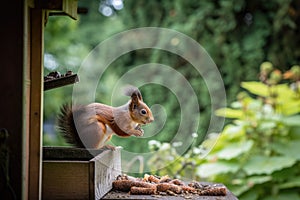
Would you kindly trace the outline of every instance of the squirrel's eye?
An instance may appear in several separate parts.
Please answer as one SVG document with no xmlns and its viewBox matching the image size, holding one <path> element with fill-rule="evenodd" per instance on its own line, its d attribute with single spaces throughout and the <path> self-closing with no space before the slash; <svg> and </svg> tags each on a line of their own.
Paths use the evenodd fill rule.
<svg viewBox="0 0 300 200">
<path fill-rule="evenodd" d="M 144 109 L 143 109 L 139 112 L 143 115 L 147 114 L 147 111 Z"/>
</svg>

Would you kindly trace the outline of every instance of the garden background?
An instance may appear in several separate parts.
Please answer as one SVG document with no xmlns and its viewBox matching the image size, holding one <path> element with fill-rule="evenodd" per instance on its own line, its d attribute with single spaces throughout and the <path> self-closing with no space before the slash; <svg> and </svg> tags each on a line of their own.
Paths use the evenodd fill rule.
<svg viewBox="0 0 300 200">
<path fill-rule="evenodd" d="M 172 29 L 183 33 L 197 41 L 209 54 L 216 64 L 222 76 L 226 90 L 228 110 L 220 110 L 216 113 L 211 113 L 211 100 L 205 83 L 195 72 L 194 68 L 185 59 L 165 51 L 145 49 L 131 52 L 118 58 L 108 69 L 100 80 L 96 95 L 96 101 L 108 104 L 111 102 L 110 95 L 116 81 L 128 70 L 145 63 L 161 63 L 172 67 L 184 75 L 198 95 L 201 117 L 196 140 L 184 156 L 176 154 L 176 145 L 168 143 L 177 131 L 180 120 L 179 106 L 175 96 L 168 89 L 158 85 L 140 88 L 148 105 L 159 104 L 165 108 L 168 117 L 164 127 L 160 133 L 150 138 L 139 140 L 137 138 L 121 139 L 114 137 L 112 142 L 131 152 L 146 152 L 153 149 L 160 152 L 144 162 L 154 169 L 159 165 L 167 161 L 163 159 L 171 155 L 174 161 L 156 173 L 201 180 L 222 182 L 241 199 L 299 199 L 300 177 L 300 157 L 298 153 L 300 142 L 300 97 L 299 84 L 300 70 L 297 65 L 300 61 L 300 2 L 296 0 L 255 0 L 251 1 L 237 0 L 212 0 L 200 1 L 196 0 L 184 1 L 179 0 L 167 1 L 153 0 L 149 1 L 117 0 L 88 0 L 79 2 L 79 7 L 88 8 L 88 13 L 79 15 L 79 19 L 75 21 L 65 17 L 50 17 L 45 28 L 45 75 L 52 71 L 64 72 L 71 70 L 76 73 L 87 54 L 102 41 L 119 32 L 141 27 L 160 27 Z M 66 145 L 55 129 L 56 118 L 60 106 L 72 99 L 72 85 L 45 92 L 44 100 L 44 145 Z M 204 158 L 200 157 L 205 145 L 209 145 L 210 139 L 203 141 L 212 114 L 227 116 L 226 125 L 212 152 Z M 178 138 L 178 142 L 186 138 Z M 186 106 L 190 105 L 187 98 Z M 192 120 L 196 116 L 190 116 Z"/>
</svg>

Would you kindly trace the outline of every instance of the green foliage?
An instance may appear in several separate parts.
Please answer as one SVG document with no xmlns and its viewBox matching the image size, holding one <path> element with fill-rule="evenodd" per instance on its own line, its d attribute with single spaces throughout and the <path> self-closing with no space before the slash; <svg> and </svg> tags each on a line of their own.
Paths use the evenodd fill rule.
<svg viewBox="0 0 300 200">
<path fill-rule="evenodd" d="M 224 129 L 220 136 L 211 134 L 199 148 L 198 144 L 202 141 L 208 127 L 211 114 L 211 102 L 207 87 L 190 64 L 178 56 L 159 50 L 142 50 L 131 52 L 119 58 L 111 65 L 99 83 L 95 101 L 111 104 L 110 93 L 116 81 L 126 72 L 136 66 L 147 63 L 159 63 L 171 66 L 186 77 L 197 95 L 201 113 L 201 121 L 197 132 L 198 136 L 189 151 L 184 156 L 177 154 L 178 143 L 169 144 L 179 126 L 180 110 L 175 97 L 166 88 L 155 85 L 150 87 L 141 88 L 145 100 L 149 105 L 160 104 L 166 110 L 167 120 L 162 130 L 155 136 L 143 139 L 121 139 L 114 137 L 113 142 L 132 152 L 147 152 L 145 147 L 151 138 L 161 142 L 152 143 L 150 150 L 159 149 L 159 153 L 155 154 L 149 161 L 149 166 L 163 175 L 169 175 L 194 179 L 205 179 L 224 183 L 242 199 L 299 199 L 299 156 L 298 149 L 300 138 L 299 93 L 289 88 L 297 88 L 297 67 L 291 69 L 295 75 L 285 74 L 286 77 L 291 77 L 293 84 L 289 85 L 284 80 L 281 84 L 277 83 L 282 77 L 273 68 L 272 63 L 281 70 L 287 70 L 287 67 L 300 62 L 300 50 L 299 1 L 295 0 L 255 0 L 251 1 L 239 0 L 200 1 L 196 0 L 184 1 L 180 0 L 168 1 L 125 0 L 123 9 L 111 17 L 107 18 L 98 13 L 99 1 L 79 1 L 79 6 L 86 7 L 90 10 L 87 15 L 80 15 L 78 20 L 74 21 L 67 17 L 49 17 L 45 30 L 45 55 L 51 55 L 58 68 L 52 69 L 45 62 L 45 74 L 54 69 L 63 73 L 68 69 L 76 73 L 83 60 L 96 45 L 116 33 L 133 28 L 151 26 L 169 28 L 186 34 L 202 45 L 217 65 L 223 78 L 227 95 L 227 99 L 230 103 L 241 89 L 239 85 L 246 91 L 238 94 L 237 101 L 231 104 L 231 108 L 221 109 L 216 114 L 228 117 L 230 122 Z M 61 105 L 72 100 L 72 85 L 46 92 L 44 96 L 44 123 L 52 123 L 55 127 L 55 119 Z M 65 145 L 60 137 L 54 137 L 44 134 L 44 145 Z M 265 60 L 270 60 L 261 67 L 260 82 L 253 82 L 257 77 L 258 66 Z M 206 147 L 214 146 L 213 150 L 206 156 Z M 147 127 L 145 134 L 151 132 L 151 127 Z M 190 105 L 187 99 L 186 106 Z M 187 137 L 179 139 L 184 141 Z"/>
<path fill-rule="evenodd" d="M 77 71 L 82 61 L 94 47 L 114 34 L 128 29 L 148 26 L 169 28 L 184 33 L 202 45 L 212 58 L 218 67 L 223 78 L 226 89 L 228 101 L 232 101 L 236 93 L 240 90 L 239 85 L 241 81 L 254 80 L 257 75 L 257 66 L 265 60 L 269 60 L 281 69 L 285 69 L 292 64 L 300 62 L 299 39 L 299 4 L 297 0 L 285 0 L 265 1 L 256 0 L 250 1 L 240 0 L 200 1 L 196 0 L 184 1 L 180 0 L 168 1 L 150 0 L 152 1 L 141 0 L 137 1 L 129 0 L 124 1 L 124 8 L 111 17 L 104 17 L 98 12 L 99 2 L 91 0 L 87 1 L 79 1 L 79 7 L 88 7 L 89 11 L 87 15 L 80 15 L 78 20 L 74 21 L 66 17 L 49 17 L 45 30 L 45 53 L 52 55 L 58 66 L 55 70 L 63 73 L 67 70 Z M 205 83 L 192 66 L 185 60 L 176 55 L 158 50 L 150 50 L 146 49 L 131 52 L 117 59 L 109 68 L 99 83 L 95 100 L 104 103 L 110 104 L 111 89 L 118 78 L 134 67 L 146 63 L 159 63 L 171 66 L 176 70 L 184 75 L 190 83 L 198 97 L 198 101 L 201 113 L 201 120 L 197 132 L 199 136 L 196 143 L 200 143 L 203 139 L 209 125 L 211 114 L 211 105 L 210 96 Z M 139 152 L 147 151 L 144 147 L 150 139 L 154 139 L 162 141 L 169 141 L 176 133 L 180 116 L 180 111 L 178 103 L 171 92 L 166 92 L 165 88 L 154 85 L 141 89 L 146 102 L 150 105 L 157 104 L 164 105 L 168 118 L 164 128 L 153 138 L 137 141 L 133 138 L 122 140 L 114 137 L 114 142 L 125 147 L 130 151 Z M 44 103 L 45 121 L 54 121 L 60 106 L 71 98 L 73 88 L 68 87 L 45 92 Z M 45 74 L 52 70 L 45 67 Z M 185 105 L 189 105 L 188 98 Z"/>
<path fill-rule="evenodd" d="M 284 80 L 285 83 L 280 84 L 278 79 L 276 84 L 272 80 L 272 73 L 277 70 L 270 70 L 266 73 L 261 69 L 260 76 L 264 83 L 260 82 L 243 82 L 241 86 L 245 91 L 237 95 L 237 101 L 232 104 L 231 108 L 219 109 L 216 114 L 235 119 L 226 126 L 220 135 L 212 135 L 202 143 L 200 147 L 194 147 L 183 157 L 179 159 L 157 172 L 162 174 L 167 173 L 173 176 L 185 176 L 207 181 L 220 182 L 224 183 L 229 189 L 241 199 L 283 199 L 287 198 L 300 199 L 300 177 L 300 158 L 299 154 L 300 136 L 300 77 L 291 70 L 280 76 L 290 80 Z M 152 170 L 157 170 L 156 165 L 161 165 L 165 160 L 158 156 L 154 157 L 149 160 L 149 166 L 152 166 Z M 182 168 L 179 174 L 169 169 L 185 166 L 185 163 L 194 163 L 194 170 Z M 162 155 L 167 152 L 172 152 L 175 148 L 166 149 L 158 148 L 158 155 Z M 209 149 L 214 146 L 212 150 L 206 155 L 206 149 Z"/>
</svg>

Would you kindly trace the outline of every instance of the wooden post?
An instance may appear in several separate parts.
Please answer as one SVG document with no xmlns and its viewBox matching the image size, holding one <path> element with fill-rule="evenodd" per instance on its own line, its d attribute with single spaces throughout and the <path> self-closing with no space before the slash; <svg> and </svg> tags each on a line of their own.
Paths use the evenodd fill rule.
<svg viewBox="0 0 300 200">
<path fill-rule="evenodd" d="M 29 128 L 29 142 L 28 146 L 29 150 L 29 178 L 28 191 L 29 199 L 41 199 L 41 163 L 42 143 L 42 139 L 43 109 L 43 46 L 44 40 L 43 36 L 44 28 L 44 19 L 45 15 L 43 10 L 39 9 L 32 8 L 30 11 L 30 73 L 30 95 Z"/>
</svg>

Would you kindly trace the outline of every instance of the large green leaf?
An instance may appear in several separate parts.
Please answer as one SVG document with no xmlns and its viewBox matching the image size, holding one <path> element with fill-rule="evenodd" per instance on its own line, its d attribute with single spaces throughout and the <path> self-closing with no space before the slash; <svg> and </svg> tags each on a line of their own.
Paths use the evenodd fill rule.
<svg viewBox="0 0 300 200">
<path fill-rule="evenodd" d="M 253 145 L 253 141 L 251 140 L 247 140 L 249 141 L 241 142 L 237 144 L 236 143 L 225 146 L 225 147 L 214 155 L 212 156 L 216 156 L 215 155 L 220 159 L 230 160 L 231 159 L 236 158 L 240 155 L 244 153 L 249 151 Z"/>
<path fill-rule="evenodd" d="M 257 184 L 261 184 L 269 181 L 273 179 L 272 178 L 271 176 L 252 176 L 248 178 L 247 177 L 246 181 L 248 185 L 252 185 L 253 186 Z"/>
<path fill-rule="evenodd" d="M 244 116 L 244 112 L 241 110 L 234 109 L 228 108 L 221 108 L 223 109 L 219 109 L 214 113 L 218 116 L 220 116 L 228 118 L 236 118 L 240 119 Z"/>
<path fill-rule="evenodd" d="M 300 177 L 298 176 L 299 177 L 295 177 L 289 180 L 288 180 L 284 183 L 279 185 L 280 190 L 281 189 L 285 189 L 297 187 L 300 187 Z"/>
<path fill-rule="evenodd" d="M 235 184 L 230 187 L 231 191 L 236 195 L 239 196 L 247 191 L 256 185 L 265 183 L 273 179 L 272 178 L 271 176 L 251 176 L 251 177 L 244 179 L 240 179 L 240 183 L 239 184 Z M 244 194 L 243 197 L 244 199 Z"/>
<path fill-rule="evenodd" d="M 244 169 L 247 175 L 251 175 L 258 174 L 256 175 L 263 174 L 271 174 L 275 171 L 280 170 L 284 168 L 292 166 L 296 161 L 296 159 L 288 157 L 274 157 L 258 156 L 254 156 L 250 158 L 246 164 L 245 163 Z"/>
<path fill-rule="evenodd" d="M 287 116 L 297 114 L 300 112 L 300 101 L 291 101 L 289 102 L 282 102 L 280 106 L 278 107 L 281 109 L 280 112 L 285 115 Z"/>
<path fill-rule="evenodd" d="M 217 161 L 219 162 L 211 163 L 205 163 L 201 165 L 197 168 L 197 175 L 204 178 L 209 177 L 216 175 L 228 173 L 236 173 L 239 168 L 239 163 L 235 162 L 223 161 Z"/>
<path fill-rule="evenodd" d="M 258 192 L 256 191 L 251 190 L 249 191 L 248 191 L 242 194 L 243 195 L 237 195 L 239 196 L 239 200 L 257 200 L 258 198 Z"/>
<path fill-rule="evenodd" d="M 245 130 L 243 125 L 241 124 L 233 125 L 235 124 L 230 124 L 226 125 L 223 131 L 221 136 L 225 138 L 222 139 L 226 140 L 230 140 L 236 138 L 238 138 L 239 139 L 244 137 L 245 135 Z"/>
<path fill-rule="evenodd" d="M 281 193 L 275 196 L 269 196 L 262 199 L 263 200 L 299 200 L 300 198 L 298 193 L 296 192 L 291 192 L 287 193 Z"/>
<path fill-rule="evenodd" d="M 282 120 L 286 125 L 291 126 L 300 126 L 300 115 L 293 115 L 295 116 L 291 116 L 282 118 Z"/>
<path fill-rule="evenodd" d="M 282 154 L 284 156 L 299 160 L 300 160 L 300 152 L 299 154 L 300 141 L 298 140 L 294 141 L 290 141 L 286 143 L 280 142 L 275 142 L 271 145 L 273 150 L 277 152 L 278 153 Z"/>
<path fill-rule="evenodd" d="M 253 94 L 260 96 L 266 97 L 270 95 L 270 88 L 266 85 L 260 82 L 256 82 L 252 81 L 254 82 L 243 82 L 241 83 L 241 87 L 242 87 L 247 90 Z"/>
<path fill-rule="evenodd" d="M 277 94 L 277 98 L 280 99 L 287 101 L 293 101 L 296 97 L 296 93 L 287 85 L 289 84 L 278 84 L 280 85 L 273 86 L 272 91 Z"/>
</svg>

